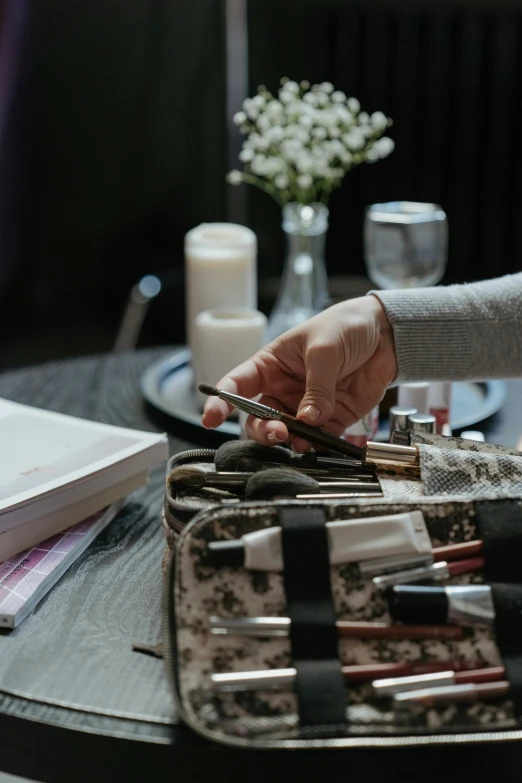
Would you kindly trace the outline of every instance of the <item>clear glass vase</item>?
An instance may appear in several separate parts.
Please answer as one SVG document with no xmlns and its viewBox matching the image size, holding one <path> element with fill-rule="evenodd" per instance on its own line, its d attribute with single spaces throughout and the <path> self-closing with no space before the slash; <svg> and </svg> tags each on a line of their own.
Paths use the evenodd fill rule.
<svg viewBox="0 0 522 783">
<path fill-rule="evenodd" d="M 327 207 L 318 203 L 303 205 L 296 203 L 289 203 L 283 209 L 282 226 L 286 236 L 287 249 L 280 290 L 268 323 L 268 339 L 272 340 L 289 329 L 305 321 L 323 310 L 329 300 L 327 274 L 324 259 L 324 251 L 329 212 Z"/>
</svg>

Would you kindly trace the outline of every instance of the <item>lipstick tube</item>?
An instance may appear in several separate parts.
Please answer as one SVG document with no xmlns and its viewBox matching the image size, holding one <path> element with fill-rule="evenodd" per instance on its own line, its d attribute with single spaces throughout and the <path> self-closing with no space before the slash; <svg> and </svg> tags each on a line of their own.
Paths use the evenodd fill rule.
<svg viewBox="0 0 522 783">
<path fill-rule="evenodd" d="M 407 586 L 393 586 L 389 600 L 389 611 L 394 621 L 407 623 L 438 624 L 446 623 L 471 626 L 480 625 L 492 628 L 495 618 L 495 613 L 490 587 L 486 585 L 469 585 L 442 587 Z"/>
<path fill-rule="evenodd" d="M 451 577 L 466 573 L 477 571 L 484 567 L 484 558 L 471 558 L 466 560 L 450 562 L 441 561 L 432 564 L 384 575 L 377 576 L 373 578 L 374 585 L 380 589 L 384 590 L 396 585 L 406 584 L 424 581 L 442 581 Z"/>
<path fill-rule="evenodd" d="M 471 683 L 473 684 L 502 681 L 505 677 L 505 667 L 498 666 L 457 672 L 452 670 L 407 676 L 373 680 L 372 685 L 375 695 L 380 698 L 387 698 L 399 693 L 427 688 L 458 685 Z"/>
<path fill-rule="evenodd" d="M 444 625 L 439 626 L 431 625 L 392 625 L 378 622 L 346 621 L 336 621 L 336 628 L 340 638 L 361 638 L 430 639 L 459 640 L 463 638 L 462 628 L 458 626 Z M 290 633 L 291 623 L 290 617 L 254 617 L 224 618 L 212 616 L 210 620 L 211 633 L 215 635 L 237 635 L 272 638 L 277 637 L 288 637 Z"/>
<path fill-rule="evenodd" d="M 509 693 L 510 685 L 509 681 L 500 681 L 487 683 L 455 685 L 421 689 L 408 692 L 396 693 L 393 698 L 396 706 L 411 706 L 418 705 L 428 708 L 454 703 L 467 703 L 475 701 L 496 699 L 504 697 Z"/>
<path fill-rule="evenodd" d="M 215 690 L 222 692 L 235 691 L 276 690 L 291 690 L 295 687 L 296 675 L 296 668 L 284 668 L 267 670 L 219 673 L 211 675 L 211 682 Z M 393 663 L 345 666 L 341 669 L 344 680 L 347 685 L 353 685 L 371 681 L 378 677 L 389 675 L 402 676 L 449 670 L 459 670 L 468 667 L 468 661 L 443 661 L 408 663 Z"/>
<path fill-rule="evenodd" d="M 341 564 L 401 555 L 431 554 L 431 544 L 422 513 L 418 511 L 403 514 L 328 522 L 326 526 L 331 564 Z M 209 542 L 208 553 L 214 565 L 243 565 L 248 569 L 272 571 L 282 571 L 284 566 L 281 539 L 281 527 L 277 526 L 260 530 L 243 535 L 240 540 Z"/>
</svg>

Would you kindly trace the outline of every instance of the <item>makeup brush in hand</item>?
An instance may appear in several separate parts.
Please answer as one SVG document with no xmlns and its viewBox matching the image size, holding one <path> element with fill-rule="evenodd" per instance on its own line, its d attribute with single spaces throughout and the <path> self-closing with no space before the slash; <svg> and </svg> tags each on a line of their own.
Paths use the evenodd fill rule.
<svg viewBox="0 0 522 783">
<path fill-rule="evenodd" d="M 358 447 L 322 429 L 307 424 L 289 414 L 229 392 L 223 391 L 209 384 L 201 383 L 197 388 L 203 393 L 210 396 L 217 396 L 242 411 L 263 420 L 280 420 L 287 426 L 288 431 L 322 447 L 336 451 L 361 461 L 366 465 L 374 466 L 383 472 L 400 473 L 414 477 L 419 477 L 419 455 L 416 447 L 394 445 L 396 444 L 368 442 L 365 447 Z"/>
<path fill-rule="evenodd" d="M 288 431 L 309 441 L 333 450 L 338 451 L 360 460 L 363 458 L 364 453 L 363 449 L 339 438 L 324 430 L 307 424 L 289 414 L 229 392 L 218 389 L 210 384 L 200 383 L 198 387 L 199 391 L 209 396 L 217 396 L 242 411 L 257 418 L 267 420 L 281 420 L 287 427 Z"/>
</svg>

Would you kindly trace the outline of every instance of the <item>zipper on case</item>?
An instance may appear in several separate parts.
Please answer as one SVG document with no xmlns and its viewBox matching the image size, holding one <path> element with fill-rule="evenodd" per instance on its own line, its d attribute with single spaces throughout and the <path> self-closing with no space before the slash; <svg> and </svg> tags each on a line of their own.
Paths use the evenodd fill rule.
<svg viewBox="0 0 522 783">
<path fill-rule="evenodd" d="M 185 525 L 202 509 L 201 505 L 196 501 L 178 501 L 171 497 L 166 486 L 165 492 L 164 509 L 166 522 L 175 534 L 179 534 Z M 182 451 L 170 458 L 167 463 L 166 470 L 167 474 L 171 472 L 174 468 L 191 462 L 213 462 L 216 451 L 215 449 L 208 449 L 201 448 Z M 172 508 L 175 515 L 176 519 L 172 521 L 170 512 Z M 179 525 L 175 522 L 179 520 Z"/>
</svg>

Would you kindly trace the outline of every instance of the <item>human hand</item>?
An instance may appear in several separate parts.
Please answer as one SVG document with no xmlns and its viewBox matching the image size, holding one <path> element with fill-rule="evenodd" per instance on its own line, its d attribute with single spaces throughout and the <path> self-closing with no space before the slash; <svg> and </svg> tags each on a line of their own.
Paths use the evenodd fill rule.
<svg viewBox="0 0 522 783">
<path fill-rule="evenodd" d="M 216 384 L 218 388 L 252 399 L 261 394 L 260 403 L 296 415 L 300 419 L 341 437 L 347 427 L 359 420 L 380 402 L 388 386 L 398 374 L 392 330 L 385 310 L 376 296 L 367 296 L 337 304 L 282 335 L 256 353 L 252 358 L 235 368 Z M 289 434 L 284 422 L 248 417 L 246 428 L 247 436 L 267 446 L 289 441 L 296 452 L 307 451 L 312 445 L 303 439 Z M 233 408 L 216 396 L 206 400 L 202 422 L 206 428 L 220 427 Z"/>
</svg>

